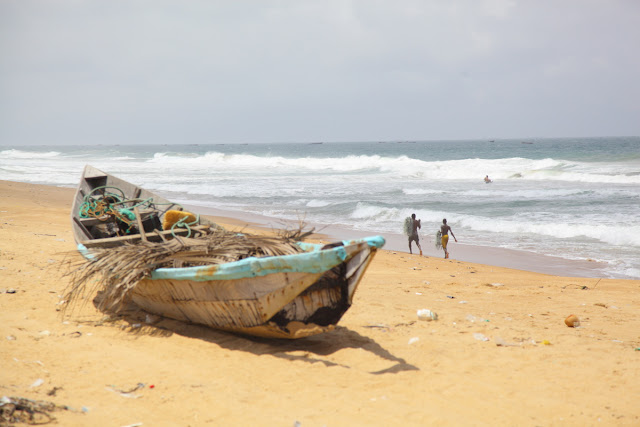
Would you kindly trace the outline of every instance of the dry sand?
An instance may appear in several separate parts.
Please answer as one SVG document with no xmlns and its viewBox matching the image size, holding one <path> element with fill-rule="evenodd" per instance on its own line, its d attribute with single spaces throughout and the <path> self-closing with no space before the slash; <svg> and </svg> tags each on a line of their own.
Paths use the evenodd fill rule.
<svg viewBox="0 0 640 427">
<path fill-rule="evenodd" d="M 75 250 L 70 225 L 71 189 L 0 181 L 0 395 L 49 401 L 70 408 L 54 412 L 58 425 L 71 426 L 295 426 L 415 425 L 541 426 L 640 425 L 640 281 L 561 277 L 384 250 L 379 252 L 360 286 L 353 305 L 333 332 L 295 341 L 252 339 L 168 320 L 138 326 L 122 320 L 109 321 L 89 303 L 68 318 L 61 318 L 59 302 L 68 282 L 58 267 L 65 254 Z M 440 316 L 436 321 L 417 320 L 417 309 L 429 308 Z M 563 320 L 572 313 L 581 319 L 581 327 L 568 328 Z M 245 225 L 222 219 L 231 228 Z"/>
</svg>

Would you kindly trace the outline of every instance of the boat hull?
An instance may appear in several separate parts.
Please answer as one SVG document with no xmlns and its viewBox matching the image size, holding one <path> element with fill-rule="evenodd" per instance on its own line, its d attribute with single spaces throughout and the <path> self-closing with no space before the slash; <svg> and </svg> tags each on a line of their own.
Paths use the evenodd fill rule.
<svg viewBox="0 0 640 427">
<path fill-rule="evenodd" d="M 228 331 L 264 337 L 287 338 L 300 338 L 332 330 L 352 304 L 357 287 L 376 252 L 385 243 L 381 235 L 363 239 L 337 242 L 329 245 L 298 243 L 304 251 L 298 254 L 257 258 L 253 257 L 223 264 L 177 268 L 160 268 L 152 271 L 150 277 L 144 278 L 128 291 L 127 298 L 145 312 L 165 317 Z M 88 227 L 93 222 L 78 217 L 79 206 L 84 198 L 98 187 L 113 186 L 123 189 L 126 197 L 134 199 L 153 198 L 165 204 L 169 202 L 148 191 L 87 165 L 72 211 L 72 223 L 79 251 L 89 259 L 93 248 L 106 249 L 127 243 L 133 243 L 159 236 L 159 232 L 112 238 L 96 238 Z"/>
<path fill-rule="evenodd" d="M 351 246 L 351 256 L 327 271 L 318 273 L 301 271 L 270 273 L 264 276 L 237 278 L 227 280 L 147 279 L 140 282 L 131 292 L 132 301 L 144 311 L 178 320 L 250 335 L 280 338 L 300 338 L 332 330 L 351 305 L 358 283 L 373 257 L 377 248 L 365 242 L 345 242 L 347 250 Z"/>
</svg>

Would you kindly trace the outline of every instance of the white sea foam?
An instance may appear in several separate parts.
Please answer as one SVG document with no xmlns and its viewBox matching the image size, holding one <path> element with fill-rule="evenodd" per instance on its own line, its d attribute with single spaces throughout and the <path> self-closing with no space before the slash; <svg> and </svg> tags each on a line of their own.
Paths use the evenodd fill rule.
<svg viewBox="0 0 640 427">
<path fill-rule="evenodd" d="M 555 181 L 566 181 L 592 183 L 602 183 L 635 184 L 640 183 L 640 175 L 632 175 L 639 170 L 637 165 L 629 164 L 627 168 L 601 166 L 594 170 L 593 165 L 549 158 L 537 160 L 521 158 L 489 159 L 471 159 L 440 161 L 427 161 L 410 158 L 406 156 L 386 157 L 375 155 L 368 155 L 337 157 L 307 157 L 259 156 L 244 154 L 226 154 L 218 152 L 208 152 L 202 155 L 189 156 L 164 153 L 156 153 L 147 163 L 169 167 L 183 171 L 201 171 L 214 170 L 219 173 L 257 170 L 293 173 L 360 173 L 371 172 L 382 173 L 389 179 L 416 178 L 420 180 L 469 180 L 478 181 L 486 174 L 490 174 L 495 183 L 507 180 Z M 406 194 L 429 194 L 427 193 L 410 193 L 415 190 L 408 189 Z"/>
<path fill-rule="evenodd" d="M 464 191 L 460 193 L 463 196 L 482 197 L 494 197 L 510 199 L 543 199 L 559 197 L 576 196 L 587 196 L 594 193 L 592 191 L 578 188 L 564 189 L 542 188 L 536 188 L 514 191 L 512 188 L 508 189 L 502 189 L 496 186 L 484 186 L 489 188 L 484 188 L 481 190 L 472 190 Z"/>
<path fill-rule="evenodd" d="M 317 207 L 323 207 L 330 206 L 331 202 L 323 200 L 318 200 L 314 199 L 309 201 L 305 203 L 305 206 L 312 208 Z"/>
<path fill-rule="evenodd" d="M 265 146 L 188 147 L 184 146 L 39 148 L 27 149 L 12 147 L 0 149 L 0 179 L 76 187 L 83 165 L 89 164 L 185 204 L 193 204 L 265 215 L 294 221 L 302 214 L 310 222 L 379 233 L 401 233 L 404 219 L 414 213 L 422 220 L 423 232 L 431 236 L 446 216 L 459 237 L 470 243 L 505 247 L 576 259 L 592 258 L 609 263 L 608 271 L 621 275 L 637 275 L 640 268 L 640 220 L 636 212 L 640 199 L 640 142 L 621 142 L 627 151 L 621 152 L 607 141 L 587 141 L 605 154 L 574 155 L 583 146 L 577 143 L 575 151 L 564 149 L 562 145 L 545 147 L 535 144 L 522 147 L 519 141 L 511 147 L 504 144 L 497 151 L 493 145 L 480 149 L 473 143 L 395 144 L 329 144 L 309 146 L 297 144 Z M 495 181 L 487 186 L 482 180 L 487 174 Z"/>
<path fill-rule="evenodd" d="M 13 149 L 6 150 L 0 151 L 0 157 L 1 157 L 7 160 L 12 159 L 48 159 L 59 156 L 61 153 L 57 151 L 37 152 L 39 151 L 26 151 Z"/>
<path fill-rule="evenodd" d="M 445 190 L 417 188 L 412 188 L 408 189 L 404 189 L 401 191 L 405 194 L 410 195 L 425 195 L 442 194 L 446 192 Z"/>
<path fill-rule="evenodd" d="M 560 239 L 585 238 L 595 239 L 603 242 L 618 246 L 626 245 L 640 247 L 640 226 L 629 226 L 623 223 L 619 223 L 615 225 L 587 223 L 566 223 L 555 222 L 545 223 L 528 221 L 524 218 L 505 220 L 490 218 L 483 218 L 466 215 L 458 217 L 456 221 L 461 226 L 473 230 L 494 232 L 498 230 L 502 233 L 525 234 L 532 234 L 551 237 Z"/>
<path fill-rule="evenodd" d="M 364 203 L 357 203 L 356 207 L 350 216 L 352 219 L 361 220 L 365 219 L 375 221 L 381 221 L 388 220 L 395 221 L 400 219 L 402 211 L 396 208 L 383 208 Z"/>
<path fill-rule="evenodd" d="M 312 157 L 294 158 L 288 158 L 280 156 L 259 156 L 240 154 L 225 154 L 217 152 L 208 152 L 204 155 L 193 157 L 183 157 L 161 153 L 157 153 L 147 162 L 152 163 L 170 165 L 174 167 L 205 168 L 209 169 L 214 166 L 218 169 L 228 170 L 265 169 L 279 169 L 283 168 L 287 171 L 295 170 L 348 172 L 377 169 L 384 165 L 386 160 L 376 156 L 349 156 L 338 158 L 316 158 Z"/>
</svg>

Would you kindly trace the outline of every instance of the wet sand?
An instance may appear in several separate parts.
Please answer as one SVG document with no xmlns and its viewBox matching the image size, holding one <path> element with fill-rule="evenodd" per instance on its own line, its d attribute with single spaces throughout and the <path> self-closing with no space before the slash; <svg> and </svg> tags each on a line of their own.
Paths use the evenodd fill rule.
<svg viewBox="0 0 640 427">
<path fill-rule="evenodd" d="M 353 305 L 333 332 L 295 341 L 248 338 L 169 320 L 136 323 L 106 317 L 89 302 L 65 319 L 58 310 L 68 280 L 58 266 L 75 249 L 70 226 L 71 189 L 0 181 L 0 395 L 49 401 L 68 408 L 53 412 L 60 426 L 206 426 L 229 425 L 281 426 L 396 426 L 431 425 L 454 426 L 631 426 L 640 425 L 640 281 L 568 277 L 431 256 L 422 257 L 395 250 L 380 250 L 359 287 Z M 248 230 L 246 220 L 221 217 L 217 219 L 229 228 Z M 436 321 L 418 320 L 417 311 L 426 308 L 439 314 Z M 581 319 L 580 327 L 568 328 L 563 321 L 571 313 Z M 451 246 L 454 259 L 463 245 Z"/>
</svg>

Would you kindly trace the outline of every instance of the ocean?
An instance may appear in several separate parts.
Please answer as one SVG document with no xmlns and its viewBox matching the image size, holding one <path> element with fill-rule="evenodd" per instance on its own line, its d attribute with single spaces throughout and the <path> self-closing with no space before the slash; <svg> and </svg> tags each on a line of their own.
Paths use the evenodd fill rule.
<svg viewBox="0 0 640 427">
<path fill-rule="evenodd" d="M 413 213 L 422 220 L 421 239 L 427 255 L 442 256 L 434 248 L 434 236 L 443 218 L 447 219 L 460 243 L 481 251 L 485 248 L 500 248 L 572 262 L 594 262 L 596 277 L 640 279 L 640 137 L 604 137 L 600 138 L 514 139 L 463 141 L 386 141 L 335 143 L 190 144 L 160 145 L 36 146 L 0 146 L 0 179 L 75 188 L 86 163 L 151 190 L 182 204 L 220 209 L 242 218 L 254 214 L 277 226 L 279 220 L 304 221 L 318 228 L 338 228 L 368 235 L 379 234 L 401 238 L 404 219 Z M 483 180 L 487 174 L 493 182 L 488 185 Z M 408 251 L 404 242 L 401 247 L 391 249 Z M 455 247 L 452 243 L 452 255 L 455 259 Z"/>
</svg>

